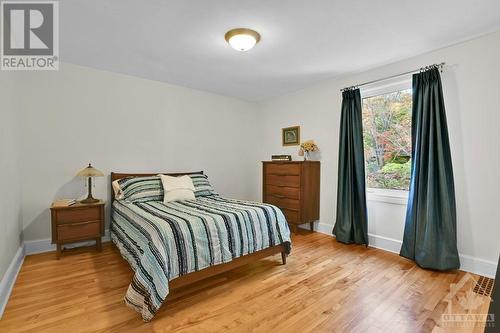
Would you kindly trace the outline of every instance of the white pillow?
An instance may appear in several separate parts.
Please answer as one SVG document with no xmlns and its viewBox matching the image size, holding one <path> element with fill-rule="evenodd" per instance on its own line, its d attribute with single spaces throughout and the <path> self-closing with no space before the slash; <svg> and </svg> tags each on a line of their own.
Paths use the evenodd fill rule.
<svg viewBox="0 0 500 333">
<path fill-rule="evenodd" d="M 119 180 L 116 180 L 112 182 L 112 187 L 114 191 L 114 198 L 118 200 L 123 198 L 123 194 L 120 187 Z"/>
<path fill-rule="evenodd" d="M 187 175 L 179 177 L 176 177 L 164 175 L 160 175 L 162 183 L 164 190 L 164 203 L 175 201 L 188 200 L 195 200 L 195 195 L 194 193 L 195 189 L 191 178 Z"/>
</svg>

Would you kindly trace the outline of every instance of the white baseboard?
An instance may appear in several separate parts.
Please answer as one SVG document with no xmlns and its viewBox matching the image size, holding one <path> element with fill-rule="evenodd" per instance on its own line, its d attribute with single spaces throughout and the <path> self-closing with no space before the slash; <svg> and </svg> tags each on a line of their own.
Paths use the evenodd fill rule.
<svg viewBox="0 0 500 333">
<path fill-rule="evenodd" d="M 463 254 L 459 254 L 460 262 L 461 265 L 460 270 L 473 273 L 491 278 L 495 278 L 497 267 L 497 263 L 495 262 L 482 259 Z"/>
<path fill-rule="evenodd" d="M 399 254 L 401 247 L 402 243 L 403 242 L 398 240 L 391 238 L 386 237 L 373 234 L 368 234 L 369 242 L 369 246 L 394 253 Z"/>
<path fill-rule="evenodd" d="M 22 266 L 24 259 L 24 248 L 22 244 L 18 249 L 8 268 L 0 282 L 0 319 L 1 319 L 11 293 L 19 272 Z"/>
<path fill-rule="evenodd" d="M 29 255 L 47 252 L 54 251 L 56 250 L 56 245 L 51 243 L 51 239 L 44 239 L 40 240 L 35 240 L 25 241 L 24 243 L 25 255 Z"/>
<path fill-rule="evenodd" d="M 459 254 L 460 261 L 461 265 L 460 270 L 492 278 L 495 278 L 497 267 L 497 263 L 495 262 L 482 259 L 463 254 Z M 373 234 L 368 234 L 369 240 L 369 246 L 383 250 L 399 254 L 402 243 L 402 241 L 395 239 Z M 333 225 L 319 222 L 315 222 L 315 231 L 334 237 L 332 233 Z M 309 224 L 300 225 L 301 228 L 309 230 Z"/>
</svg>

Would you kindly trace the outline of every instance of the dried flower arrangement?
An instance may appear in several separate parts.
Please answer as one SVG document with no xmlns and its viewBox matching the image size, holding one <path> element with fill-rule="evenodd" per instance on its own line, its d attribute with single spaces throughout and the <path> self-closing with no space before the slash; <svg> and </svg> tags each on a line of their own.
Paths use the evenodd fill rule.
<svg viewBox="0 0 500 333">
<path fill-rule="evenodd" d="M 311 152 L 315 152 L 319 150 L 318 146 L 315 144 L 314 140 L 307 140 L 300 145 L 300 148 L 298 154 L 300 156 L 304 156 L 304 160 L 308 160 L 309 159 L 309 155 Z"/>
</svg>

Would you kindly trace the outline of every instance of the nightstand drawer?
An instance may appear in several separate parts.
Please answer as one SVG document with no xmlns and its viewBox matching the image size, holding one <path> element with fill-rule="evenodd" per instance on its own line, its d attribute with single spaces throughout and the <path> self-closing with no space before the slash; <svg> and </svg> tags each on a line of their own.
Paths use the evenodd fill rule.
<svg viewBox="0 0 500 333">
<path fill-rule="evenodd" d="M 57 216 L 57 220 L 58 224 L 65 223 L 85 222 L 92 221 L 97 221 L 101 219 L 101 208 L 99 206 L 93 207 L 78 209 L 65 209 L 56 211 Z"/>
<path fill-rule="evenodd" d="M 104 233 L 104 227 L 105 219 L 104 212 L 105 202 L 101 200 L 94 203 L 86 203 L 78 202 L 70 206 L 51 206 L 52 243 L 57 244 L 57 258 L 59 259 L 62 253 L 64 244 L 73 243 L 86 240 L 95 240 L 97 249 L 101 251 L 101 237 Z"/>
<path fill-rule="evenodd" d="M 92 237 L 100 237 L 100 221 L 91 221 L 89 222 L 82 222 L 78 223 L 58 225 L 57 229 L 58 239 L 60 240 L 81 239 L 87 237 L 91 238 Z"/>
</svg>

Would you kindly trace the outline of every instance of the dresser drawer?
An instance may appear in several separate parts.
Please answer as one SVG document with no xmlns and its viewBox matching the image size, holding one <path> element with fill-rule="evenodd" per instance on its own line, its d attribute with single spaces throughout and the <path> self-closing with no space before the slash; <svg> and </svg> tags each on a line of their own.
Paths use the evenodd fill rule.
<svg viewBox="0 0 500 333">
<path fill-rule="evenodd" d="M 69 224 L 65 224 L 57 226 L 58 239 L 63 241 L 67 240 L 76 239 L 80 239 L 88 237 L 100 237 L 100 221 L 92 221 L 90 222 L 84 222 Z"/>
<path fill-rule="evenodd" d="M 266 183 L 269 185 L 281 186 L 294 187 L 300 187 L 300 176 L 298 175 L 283 175 L 267 174 L 266 177 Z"/>
<path fill-rule="evenodd" d="M 268 164 L 266 167 L 266 173 L 268 174 L 285 175 L 300 175 L 300 164 L 292 163 L 277 163 L 275 164 Z"/>
<path fill-rule="evenodd" d="M 295 211 L 286 209 L 282 209 L 283 212 L 288 223 L 291 224 L 300 224 L 300 216 L 298 211 Z"/>
<path fill-rule="evenodd" d="M 279 197 L 284 197 L 292 199 L 297 199 L 297 201 L 300 197 L 300 188 L 296 187 L 279 186 L 271 185 L 267 185 L 265 189 L 265 193 Z"/>
<path fill-rule="evenodd" d="M 298 210 L 300 208 L 300 204 L 299 200 L 286 198 L 282 198 L 267 194 L 266 198 L 266 202 L 274 205 L 280 208 L 286 208 Z"/>
<path fill-rule="evenodd" d="M 101 207 L 97 206 L 93 207 L 78 209 L 69 209 L 59 210 L 56 212 L 57 216 L 57 220 L 58 224 L 65 223 L 85 222 L 92 221 L 96 221 L 101 219 Z"/>
</svg>

